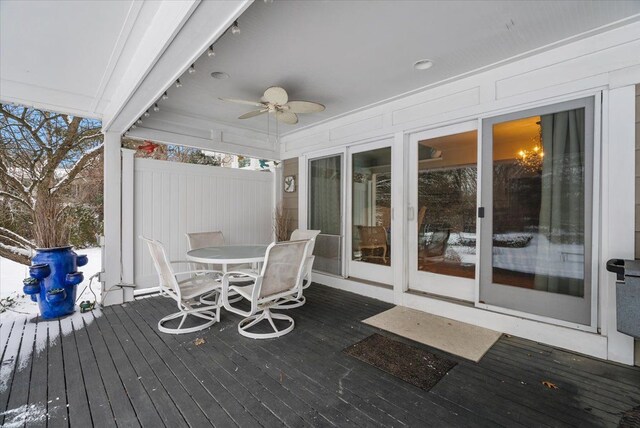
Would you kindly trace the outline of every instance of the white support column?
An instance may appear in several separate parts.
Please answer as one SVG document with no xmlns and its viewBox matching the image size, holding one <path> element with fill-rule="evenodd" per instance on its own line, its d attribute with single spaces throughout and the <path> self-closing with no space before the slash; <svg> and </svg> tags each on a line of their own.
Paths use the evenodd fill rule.
<svg viewBox="0 0 640 428">
<path fill-rule="evenodd" d="M 135 150 L 127 149 L 121 149 L 122 155 L 122 208 L 121 225 L 122 239 L 121 243 L 122 275 L 122 282 L 125 284 L 134 284 L 134 177 L 134 158 Z M 131 301 L 134 299 L 133 288 L 123 288 L 123 293 L 124 301 Z"/>
<path fill-rule="evenodd" d="M 273 183 L 273 213 L 271 214 L 272 218 L 272 225 L 273 235 L 272 239 L 275 241 L 277 238 L 275 232 L 275 211 L 278 209 L 279 205 L 283 206 L 283 194 L 282 189 L 283 185 L 282 181 L 284 164 L 281 162 L 279 166 L 273 169 L 274 178 Z"/>
<path fill-rule="evenodd" d="M 602 315 L 602 329 L 608 340 L 607 345 L 608 359 L 626 364 L 633 364 L 634 343 L 631 337 L 618 332 L 616 328 L 616 305 L 615 276 L 607 271 L 604 266 L 607 260 L 613 258 L 634 259 L 635 179 L 635 86 L 626 86 L 610 90 L 603 109 L 602 191 L 602 238 L 600 268 L 600 288 Z"/>
<path fill-rule="evenodd" d="M 298 177 L 296 185 L 298 194 L 298 227 L 302 229 L 308 229 L 308 222 L 307 218 L 308 214 L 308 198 L 307 191 L 308 187 L 307 168 L 307 157 L 301 154 L 298 158 Z"/>
<path fill-rule="evenodd" d="M 406 212 L 405 207 L 408 196 L 406 189 L 408 187 L 407 176 L 405 169 L 405 155 L 406 147 L 405 136 L 403 132 L 397 132 L 394 136 L 392 151 L 392 198 L 393 202 L 392 207 L 392 238 L 391 236 L 392 255 L 394 302 L 399 305 L 402 305 L 404 294 L 407 289 L 408 282 L 406 234 Z"/>
<path fill-rule="evenodd" d="M 104 132 L 104 245 L 102 302 L 104 306 L 124 303 L 123 291 L 115 285 L 122 283 L 121 249 L 121 136 L 118 132 Z"/>
</svg>

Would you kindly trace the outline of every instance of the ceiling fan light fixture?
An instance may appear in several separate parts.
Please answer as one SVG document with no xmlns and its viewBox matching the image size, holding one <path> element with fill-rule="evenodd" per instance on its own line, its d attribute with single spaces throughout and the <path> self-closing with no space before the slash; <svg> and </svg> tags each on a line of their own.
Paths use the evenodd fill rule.
<svg viewBox="0 0 640 428">
<path fill-rule="evenodd" d="M 231 33 L 235 35 L 240 33 L 241 31 L 237 20 L 236 20 L 231 27 Z"/>
<path fill-rule="evenodd" d="M 208 50 L 207 53 L 208 56 L 210 57 L 214 57 L 216 54 L 213 48 L 213 45 L 211 45 Z"/>
<path fill-rule="evenodd" d="M 142 122 L 142 118 L 140 118 L 135 122 L 138 124 L 142 124 L 143 120 Z"/>
<path fill-rule="evenodd" d="M 211 73 L 211 77 L 216 78 L 214 79 L 224 80 L 229 78 L 230 76 L 229 74 L 224 72 L 219 71 L 215 71 Z"/>
<path fill-rule="evenodd" d="M 162 100 L 166 100 L 170 97 L 168 97 L 168 93 L 165 91 L 162 96 L 161 98 Z"/>
<path fill-rule="evenodd" d="M 433 61 L 428 59 L 423 59 L 415 62 L 413 66 L 415 70 L 426 70 L 430 68 L 434 65 Z"/>
<path fill-rule="evenodd" d="M 178 88 L 182 87 L 182 84 L 179 78 L 178 80 L 177 78 L 176 83 L 176 87 Z"/>
<path fill-rule="evenodd" d="M 149 111 L 148 110 L 144 112 L 144 117 L 149 117 L 150 115 Z"/>
<path fill-rule="evenodd" d="M 188 70 L 189 74 L 194 74 L 196 71 L 195 66 L 193 63 L 189 68 Z"/>
<path fill-rule="evenodd" d="M 153 107 L 153 111 L 156 112 L 160 111 L 160 109 L 157 103 L 155 103 Z"/>
</svg>

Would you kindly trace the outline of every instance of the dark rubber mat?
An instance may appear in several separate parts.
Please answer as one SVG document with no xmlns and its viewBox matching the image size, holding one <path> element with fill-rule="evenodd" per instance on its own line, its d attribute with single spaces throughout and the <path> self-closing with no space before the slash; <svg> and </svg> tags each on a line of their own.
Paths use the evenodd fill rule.
<svg viewBox="0 0 640 428">
<path fill-rule="evenodd" d="M 621 419 L 619 424 L 619 428 L 640 428 L 640 406 L 638 406 L 624 413 Z"/>
<path fill-rule="evenodd" d="M 457 363 L 429 352 L 386 337 L 376 333 L 355 344 L 344 349 L 345 353 L 422 389 L 429 390 L 439 382 Z"/>
</svg>

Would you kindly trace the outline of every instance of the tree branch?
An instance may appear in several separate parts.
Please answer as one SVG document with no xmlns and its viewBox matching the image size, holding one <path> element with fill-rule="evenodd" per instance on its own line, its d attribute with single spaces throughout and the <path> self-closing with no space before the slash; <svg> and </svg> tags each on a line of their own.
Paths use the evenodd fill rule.
<svg viewBox="0 0 640 428">
<path fill-rule="evenodd" d="M 32 257 L 20 252 L 20 249 L 4 243 L 0 242 L 0 257 L 8 259 L 21 264 L 29 266 L 31 263 L 31 258 Z M 18 250 L 18 252 L 15 251 Z"/>
<path fill-rule="evenodd" d="M 76 162 L 67 174 L 67 176 L 58 183 L 56 185 L 52 190 L 52 194 L 64 189 L 70 185 L 78 174 L 84 169 L 87 164 L 98 156 L 103 153 L 103 142 L 101 144 L 83 154 Z"/>
<path fill-rule="evenodd" d="M 21 236 L 18 234 L 10 230 L 0 226 L 0 236 L 4 235 L 4 237 L 8 238 L 21 245 L 27 248 L 31 248 L 35 249 L 36 248 L 35 244 L 26 238 Z"/>
<path fill-rule="evenodd" d="M 4 197 L 7 198 L 11 199 L 21 204 L 30 211 L 32 211 L 33 207 L 26 201 L 22 198 L 18 196 L 5 191 L 0 191 L 0 198 Z"/>
</svg>

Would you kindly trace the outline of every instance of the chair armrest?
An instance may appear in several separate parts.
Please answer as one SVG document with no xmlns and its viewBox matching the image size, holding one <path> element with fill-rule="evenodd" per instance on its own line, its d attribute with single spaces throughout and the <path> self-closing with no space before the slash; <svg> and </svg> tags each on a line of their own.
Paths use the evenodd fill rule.
<svg viewBox="0 0 640 428">
<path fill-rule="evenodd" d="M 228 277 L 232 275 L 241 275 L 250 277 L 256 279 L 260 276 L 260 274 L 249 270 L 245 270 L 247 271 L 229 271 L 224 274 L 224 277 Z"/>
<path fill-rule="evenodd" d="M 222 271 L 203 269 L 199 269 L 201 270 L 192 270 L 188 271 L 174 272 L 175 276 L 187 274 L 207 273 L 213 273 L 222 274 Z"/>
</svg>

